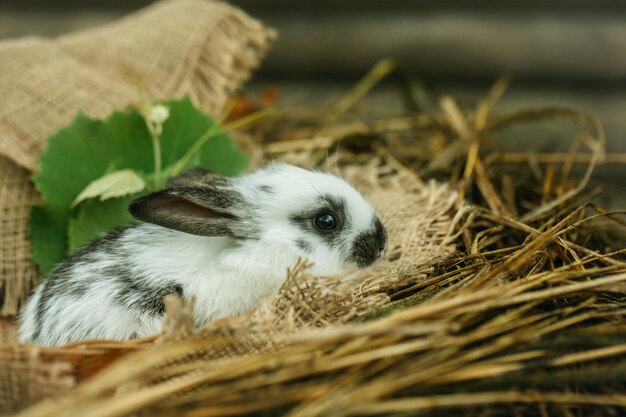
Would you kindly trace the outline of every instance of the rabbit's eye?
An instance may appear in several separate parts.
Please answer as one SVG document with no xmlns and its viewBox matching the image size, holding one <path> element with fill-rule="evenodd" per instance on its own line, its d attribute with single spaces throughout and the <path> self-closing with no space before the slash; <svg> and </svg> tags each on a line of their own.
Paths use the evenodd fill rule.
<svg viewBox="0 0 626 417">
<path fill-rule="evenodd" d="M 324 213 L 315 217 L 314 222 L 315 225 L 318 229 L 326 231 L 333 230 L 337 227 L 337 221 L 334 215 L 328 213 Z"/>
</svg>

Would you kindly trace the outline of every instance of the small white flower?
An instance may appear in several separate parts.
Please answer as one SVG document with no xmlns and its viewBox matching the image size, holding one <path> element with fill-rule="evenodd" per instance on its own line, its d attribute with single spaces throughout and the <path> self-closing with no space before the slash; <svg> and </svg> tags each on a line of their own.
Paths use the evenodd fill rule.
<svg viewBox="0 0 626 417">
<path fill-rule="evenodd" d="M 148 127 L 152 135 L 158 138 L 161 136 L 163 123 L 168 119 L 170 114 L 167 106 L 160 104 L 147 104 L 142 107 L 141 112 L 145 119 Z"/>
<path fill-rule="evenodd" d="M 162 125 L 168 118 L 170 114 L 167 106 L 161 104 L 158 104 L 151 106 L 150 111 L 148 117 L 151 122 L 157 125 Z"/>
</svg>

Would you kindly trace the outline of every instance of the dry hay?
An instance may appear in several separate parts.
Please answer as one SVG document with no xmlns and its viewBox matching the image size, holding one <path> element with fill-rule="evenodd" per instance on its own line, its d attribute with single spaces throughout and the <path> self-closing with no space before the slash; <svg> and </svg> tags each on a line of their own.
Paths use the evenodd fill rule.
<svg viewBox="0 0 626 417">
<path fill-rule="evenodd" d="M 314 111 L 273 115 L 247 131 L 256 144 L 271 134 L 280 140 L 262 145 L 266 156 L 324 167 L 324 161 L 362 186 L 377 204 L 414 216 L 430 203 L 437 220 L 448 226 L 444 234 L 417 228 L 421 235 L 393 244 L 386 262 L 352 280 L 308 276 L 305 261 L 293 268 L 279 294 L 250 315 L 224 319 L 196 331 L 191 324 L 189 304 L 169 299 L 166 330 L 154 344 L 152 339 L 123 343 L 100 341 L 41 351 L 48 360 L 63 357 L 74 364 L 74 375 L 82 382 L 68 392 L 26 410 L 19 416 L 165 416 L 284 415 L 295 416 L 400 415 L 473 416 L 502 415 L 572 416 L 621 415 L 626 409 L 626 327 L 625 320 L 626 263 L 619 229 L 625 225 L 622 212 L 607 212 L 590 202 L 587 183 L 595 165 L 605 157 L 602 127 L 590 116 L 563 109 L 528 110 L 505 116 L 491 112 L 506 83 L 500 81 L 476 110 L 463 113 L 453 99 L 442 97 L 437 111 L 385 119 L 345 114 L 362 93 L 362 83 L 323 119 Z M 510 124 L 538 118 L 574 120 L 581 128 L 576 140 L 590 150 L 585 155 L 576 148 L 561 157 L 559 166 L 543 167 L 528 156 L 529 169 L 511 171 L 510 161 L 501 165 L 496 131 Z M 410 243 L 429 236 L 436 258 L 419 258 L 419 244 L 407 252 Z M 418 224 L 387 217 L 391 237 Z M 579 159 L 589 162 L 581 182 L 570 179 L 571 168 Z M 421 181 L 428 176 L 448 179 L 451 188 Z M 113 363 L 102 355 L 113 353 L 123 357 Z M 472 201 L 471 211 L 463 202 Z"/>
</svg>

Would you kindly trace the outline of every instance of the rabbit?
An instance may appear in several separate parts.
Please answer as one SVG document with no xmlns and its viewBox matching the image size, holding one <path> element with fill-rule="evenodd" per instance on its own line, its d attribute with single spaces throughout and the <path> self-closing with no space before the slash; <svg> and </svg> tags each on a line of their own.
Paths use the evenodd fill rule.
<svg viewBox="0 0 626 417">
<path fill-rule="evenodd" d="M 263 299 L 277 292 L 286 277 L 286 270 L 303 257 L 312 261 L 311 273 L 322 275 L 338 274 L 351 268 L 362 269 L 383 258 L 387 243 L 387 233 L 371 204 L 354 188 L 342 179 L 327 173 L 310 171 L 290 165 L 275 163 L 257 171 L 237 177 L 222 176 L 200 168 L 193 168 L 169 180 L 165 189 L 134 200 L 129 207 L 130 213 L 139 221 L 111 231 L 78 251 L 59 264 L 36 290 L 20 313 L 19 342 L 55 346 L 85 339 L 113 339 L 122 341 L 161 332 L 164 310 L 164 297 L 170 293 L 185 298 L 195 297 L 194 322 L 198 326 L 222 317 L 242 314 L 258 307 Z"/>
</svg>

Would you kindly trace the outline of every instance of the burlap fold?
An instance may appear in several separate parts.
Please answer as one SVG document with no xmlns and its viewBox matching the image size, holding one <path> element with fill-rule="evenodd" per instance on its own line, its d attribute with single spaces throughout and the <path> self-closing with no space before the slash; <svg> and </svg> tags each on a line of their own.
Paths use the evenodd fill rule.
<svg viewBox="0 0 626 417">
<path fill-rule="evenodd" d="M 199 0 L 168 0 L 153 5 L 121 20 L 105 26 L 67 35 L 53 40 L 29 38 L 0 43 L 0 200 L 0 315 L 13 315 L 30 290 L 37 274 L 29 259 L 30 247 L 27 238 L 27 222 L 29 210 L 37 196 L 28 180 L 45 145 L 46 137 L 71 121 L 79 109 L 91 117 L 103 118 L 114 110 L 127 108 L 141 97 L 146 100 L 178 98 L 187 95 L 206 112 L 216 114 L 223 109 L 229 95 L 249 77 L 251 69 L 258 65 L 275 33 L 239 10 L 223 2 Z"/>
</svg>

